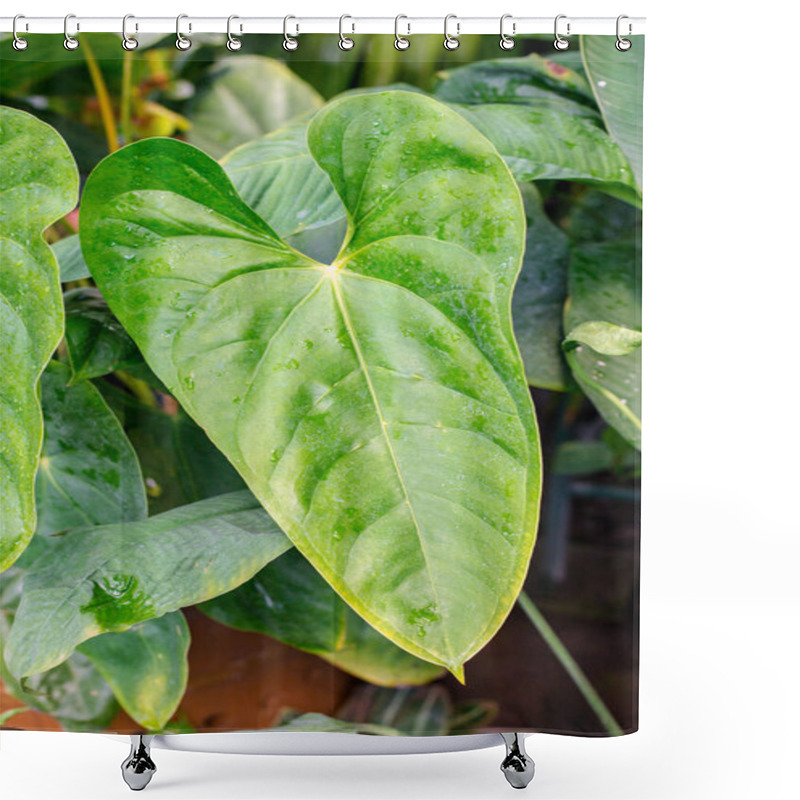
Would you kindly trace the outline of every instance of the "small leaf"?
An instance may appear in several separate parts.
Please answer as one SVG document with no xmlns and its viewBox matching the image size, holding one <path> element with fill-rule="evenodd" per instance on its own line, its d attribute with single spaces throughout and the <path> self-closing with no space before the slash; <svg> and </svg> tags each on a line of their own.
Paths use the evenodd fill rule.
<svg viewBox="0 0 800 800">
<path fill-rule="evenodd" d="M 92 638 L 79 646 L 78 651 L 88 657 L 112 688 L 117 699 L 124 710 L 147 730 L 161 730 L 175 712 L 185 691 L 188 678 L 188 664 L 187 657 L 190 641 L 190 631 L 183 615 L 179 610 L 136 625 L 122 633 L 108 633 Z"/>
<path fill-rule="evenodd" d="M 287 715 L 284 722 L 272 729 L 284 733 L 293 732 L 316 733 L 341 733 L 375 735 L 394 736 L 401 735 L 399 731 L 381 726 L 365 723 L 356 723 L 339 720 L 319 713 L 308 713 Z"/>
<path fill-rule="evenodd" d="M 429 682 L 441 674 L 442 668 L 416 658 L 398 647 L 376 631 L 350 609 L 297 550 L 292 549 L 269 564 L 248 582 L 228 593 L 201 604 L 198 608 L 213 619 L 236 629 L 266 634 L 294 647 L 317 655 L 346 671 L 372 683 L 383 685 L 412 685 Z"/>
<path fill-rule="evenodd" d="M 512 306 L 515 333 L 524 364 L 528 383 L 539 388 L 563 390 L 570 386 L 569 372 L 561 347 L 563 336 L 562 322 L 564 301 L 567 293 L 567 266 L 569 259 L 569 248 L 567 238 L 547 217 L 539 194 L 533 184 L 523 184 L 521 189 L 524 202 L 527 225 L 525 253 L 522 268 L 514 292 Z"/>
<path fill-rule="evenodd" d="M 36 479 L 36 499 L 39 518 L 37 532 L 42 535 L 58 533 L 72 527 L 143 519 L 147 514 L 147 505 L 142 476 L 135 453 L 118 421 L 97 390 L 90 383 L 68 386 L 69 368 L 53 361 L 42 376 L 41 388 L 45 433 L 40 464 Z"/>
<path fill-rule="evenodd" d="M 290 547 L 289 541 L 248 492 L 240 492 L 209 499 L 137 522 L 77 529 L 58 537 L 41 537 L 48 547 L 25 578 L 21 602 L 4 652 L 10 672 L 19 678 L 49 669 L 65 660 L 79 644 L 101 633 L 125 630 L 138 623 L 221 594 L 249 579 L 264 565 Z"/>
<path fill-rule="evenodd" d="M 641 340 L 635 335 L 641 328 L 641 258 L 638 246 L 635 242 L 616 241 L 582 246 L 573 250 L 569 268 L 569 298 L 565 312 L 565 329 L 571 331 L 588 322 L 604 322 L 623 330 L 622 336 L 632 343 Z M 576 380 L 605 420 L 636 448 L 641 448 L 641 347 L 637 345 L 625 355 L 604 355 L 585 345 L 568 342 L 565 348 L 565 355 Z M 620 347 L 618 331 L 610 337 L 616 341 L 615 347 Z M 603 346 L 607 347 L 608 328 L 602 327 L 605 333 Z M 598 326 L 594 325 L 589 329 L 596 331 Z M 597 343 L 596 333 L 592 339 Z"/>
<path fill-rule="evenodd" d="M 215 64 L 208 78 L 210 84 L 202 90 L 188 115 L 192 125 L 188 133 L 188 140 L 215 158 L 222 156 L 233 148 L 280 128 L 293 118 L 316 109 L 323 103 L 319 94 L 281 62 L 258 55 L 239 55 L 222 59 Z"/>
<path fill-rule="evenodd" d="M 65 143 L 54 130 L 27 113 L 0 107 L 0 161 L 4 165 L 0 177 L 0 327 L 3 333 L 0 343 L 0 361 L 3 365 L 3 384 L 0 398 L 0 571 L 11 565 L 27 546 L 36 528 L 34 485 L 43 432 L 42 416 L 38 398 L 39 377 L 60 339 L 63 331 L 63 316 L 57 262 L 41 235 L 46 228 L 72 209 L 77 202 L 78 180 L 77 169 Z"/>
<path fill-rule="evenodd" d="M 642 339 L 642 332 L 603 321 L 589 321 L 578 324 L 565 338 L 565 346 L 581 344 L 587 345 L 600 354 L 611 355 L 626 355 L 641 347 Z"/>
<path fill-rule="evenodd" d="M 614 37 L 605 36 L 580 36 L 581 50 L 587 74 L 609 132 L 625 153 L 630 162 L 638 187 L 642 186 L 642 164 L 643 72 L 645 41 L 643 36 L 632 37 L 633 46 L 627 51 L 620 52 L 616 49 Z"/>
<path fill-rule="evenodd" d="M 92 287 L 72 289 L 64 294 L 65 316 L 65 336 L 72 373 L 71 384 L 93 378 L 140 363 L 142 358 L 135 344 L 111 312 L 99 291 Z"/>
<path fill-rule="evenodd" d="M 91 277 L 81 250 L 79 236 L 75 234 L 64 238 L 54 243 L 52 249 L 57 259 L 60 274 L 59 279 L 61 283 L 73 282 Z"/>
</svg>

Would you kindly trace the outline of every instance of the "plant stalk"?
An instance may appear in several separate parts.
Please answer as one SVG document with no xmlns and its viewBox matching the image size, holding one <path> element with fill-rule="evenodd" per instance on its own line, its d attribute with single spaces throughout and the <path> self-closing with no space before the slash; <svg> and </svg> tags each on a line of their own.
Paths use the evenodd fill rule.
<svg viewBox="0 0 800 800">
<path fill-rule="evenodd" d="M 523 591 L 519 596 L 517 602 L 540 634 L 597 716 L 609 734 L 616 736 L 623 735 L 623 730 L 568 650 L 528 595 Z"/>
<path fill-rule="evenodd" d="M 116 126 L 110 96 L 97 61 L 89 44 L 87 37 L 82 37 L 81 46 L 98 101 L 104 131 L 110 154 L 118 149 Z"/>
</svg>

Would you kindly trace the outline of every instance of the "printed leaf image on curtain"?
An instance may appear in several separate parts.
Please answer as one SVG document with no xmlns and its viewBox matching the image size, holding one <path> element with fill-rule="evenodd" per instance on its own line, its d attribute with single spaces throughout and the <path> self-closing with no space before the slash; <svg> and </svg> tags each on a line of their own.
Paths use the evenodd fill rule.
<svg viewBox="0 0 800 800">
<path fill-rule="evenodd" d="M 42 417 L 37 393 L 39 378 L 63 332 L 63 311 L 56 258 L 42 237 L 44 229 L 71 210 L 77 202 L 78 180 L 77 168 L 63 139 L 51 128 L 27 113 L 0 107 L 0 161 L 4 165 L 0 177 L 0 327 L 3 333 L 0 343 L 0 357 L 4 372 L 0 393 L 0 571 L 12 564 L 28 544 L 36 525 L 34 483 L 43 433 Z"/>
<path fill-rule="evenodd" d="M 382 634 L 413 655 L 446 667 L 463 680 L 463 664 L 495 634 L 519 593 L 531 555 L 538 515 L 540 476 L 538 432 L 510 317 L 510 297 L 521 263 L 526 225 L 519 190 L 492 143 L 448 107 L 422 94 L 394 91 L 336 99 L 314 115 L 307 136 L 309 154 L 330 179 L 347 213 L 347 233 L 336 258 L 324 264 L 292 248 L 239 196 L 221 166 L 193 147 L 173 140 L 151 139 L 127 146 L 101 163 L 87 183 L 82 206 L 81 245 L 94 280 L 153 370 L 234 465 L 275 521 L 340 596 Z"/>
</svg>

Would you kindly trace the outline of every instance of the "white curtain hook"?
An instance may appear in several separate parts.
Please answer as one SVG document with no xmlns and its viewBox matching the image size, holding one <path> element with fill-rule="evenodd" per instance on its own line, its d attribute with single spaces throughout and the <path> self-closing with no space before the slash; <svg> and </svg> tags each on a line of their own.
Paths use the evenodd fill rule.
<svg viewBox="0 0 800 800">
<path fill-rule="evenodd" d="M 353 39 L 344 35 L 343 30 L 343 24 L 346 19 L 353 19 L 350 15 L 345 14 L 340 17 L 339 24 L 339 46 L 343 51 L 347 51 L 353 48 L 355 43 Z M 355 32 L 355 25 L 353 21 L 351 24 L 351 32 Z"/>
<path fill-rule="evenodd" d="M 630 39 L 624 38 L 621 35 L 621 21 L 630 18 L 626 15 L 621 15 L 617 18 L 616 27 L 616 34 L 617 40 L 615 44 L 616 47 L 619 51 L 624 52 L 628 50 L 632 47 L 632 43 Z M 632 26 L 630 22 L 628 24 L 628 35 L 631 35 L 632 31 Z"/>
<path fill-rule="evenodd" d="M 567 19 L 567 15 L 560 14 L 555 17 L 554 28 L 554 33 L 555 37 L 554 44 L 555 49 L 561 51 L 568 49 L 569 45 L 569 41 L 560 35 L 559 30 L 559 21 L 562 19 Z M 567 21 L 567 36 L 570 36 L 570 29 L 571 25 Z"/>
<path fill-rule="evenodd" d="M 455 14 L 448 14 L 444 20 L 444 40 L 443 44 L 444 48 L 450 51 L 456 50 L 460 44 L 458 37 L 460 33 L 460 22 Z M 452 19 L 456 19 L 456 35 L 452 37 L 449 33 L 449 21 Z"/>
<path fill-rule="evenodd" d="M 78 39 L 70 35 L 68 28 L 70 19 L 76 19 L 76 14 L 67 14 L 64 19 L 64 48 L 69 51 L 73 51 L 77 49 L 79 45 Z M 76 34 L 80 29 L 79 23 L 76 23 Z"/>
<path fill-rule="evenodd" d="M 299 43 L 297 39 L 288 35 L 288 24 L 289 20 L 296 20 L 296 17 L 292 15 L 288 15 L 284 18 L 283 29 L 283 33 L 284 37 L 283 48 L 288 51 L 293 51 L 297 50 Z M 299 32 L 299 24 L 295 21 L 295 37 Z"/>
<path fill-rule="evenodd" d="M 12 24 L 12 28 L 13 40 L 12 45 L 15 50 L 20 51 L 27 49 L 29 43 L 26 39 L 18 36 L 17 29 L 18 20 L 25 19 L 24 15 L 19 14 L 14 16 Z M 25 23 L 25 28 L 27 32 L 28 27 L 27 23 Z"/>
<path fill-rule="evenodd" d="M 512 37 L 516 35 L 516 25 L 511 14 L 503 14 L 500 19 L 500 40 L 499 44 L 500 48 L 507 51 L 512 50 L 515 46 L 515 39 Z M 510 37 L 505 32 L 505 21 L 508 19 L 512 19 L 512 32 Z"/>
<path fill-rule="evenodd" d="M 191 48 L 192 44 L 191 40 L 183 35 L 180 30 L 181 20 L 188 18 L 188 14 L 179 14 L 176 19 L 176 40 L 175 45 L 178 50 L 182 51 L 186 51 Z M 191 31 L 191 22 L 189 26 L 189 31 Z"/>
<path fill-rule="evenodd" d="M 240 18 L 235 15 L 228 16 L 227 27 L 227 41 L 226 46 L 229 51 L 236 52 L 242 48 L 242 40 L 233 36 L 231 28 L 232 26 L 232 21 Z M 243 27 L 240 23 L 239 29 L 240 35 L 243 31 Z"/>
<path fill-rule="evenodd" d="M 138 41 L 134 36 L 130 36 L 127 31 L 127 24 L 129 19 L 135 19 L 134 15 L 130 14 L 126 14 L 123 18 L 122 25 L 122 39 L 121 46 L 127 51 L 135 50 L 138 46 Z M 138 31 L 138 23 L 135 23 L 135 31 Z"/>
<path fill-rule="evenodd" d="M 408 19 L 406 15 L 397 15 L 395 19 L 395 38 L 394 47 L 399 51 L 407 50 L 410 46 L 410 38 L 402 37 L 399 33 L 399 23 L 401 19 Z M 407 36 L 410 36 L 410 23 L 407 23 Z"/>
</svg>

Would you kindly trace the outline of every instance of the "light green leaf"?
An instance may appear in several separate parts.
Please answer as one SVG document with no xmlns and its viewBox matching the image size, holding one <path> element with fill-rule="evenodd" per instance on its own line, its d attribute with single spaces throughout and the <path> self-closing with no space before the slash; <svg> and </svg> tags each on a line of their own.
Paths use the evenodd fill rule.
<svg viewBox="0 0 800 800">
<path fill-rule="evenodd" d="M 627 354 L 609 355 L 573 340 L 566 341 L 563 348 L 574 377 L 605 420 L 636 448 L 641 448 L 641 352 L 639 332 L 641 328 L 641 260 L 638 245 L 632 242 L 616 241 L 582 246 L 573 250 L 569 268 L 569 299 L 566 307 L 564 327 L 570 331 L 591 331 L 590 340 L 609 350 L 609 338 L 613 341 L 612 350 L 634 346 Z M 586 328 L 586 323 L 606 322 L 600 329 L 602 336 L 598 337 L 598 326 L 594 324 Z M 620 344 L 621 338 L 627 342 L 624 347 Z"/>
<path fill-rule="evenodd" d="M 237 55 L 224 58 L 217 62 L 208 78 L 209 84 L 200 94 L 188 114 L 192 126 L 188 133 L 188 140 L 215 158 L 222 156 L 233 148 L 276 130 L 295 117 L 316 110 L 323 102 L 318 93 L 281 62 L 258 55 Z"/>
<path fill-rule="evenodd" d="M 567 346 L 571 343 L 586 344 L 598 353 L 608 355 L 626 355 L 641 347 L 642 337 L 641 331 L 634 330 L 603 321 L 589 321 L 578 324 L 564 339 Z"/>
<path fill-rule="evenodd" d="M 240 196 L 286 243 L 314 259 L 325 262 L 332 261 L 340 249 L 347 226 L 346 212 L 328 176 L 313 159 L 306 143 L 307 124 L 297 124 L 239 147 L 220 161 Z"/>
<path fill-rule="evenodd" d="M 183 615 L 179 610 L 137 625 L 122 633 L 108 633 L 91 639 L 79 646 L 78 651 L 86 656 L 109 683 L 122 707 L 132 718 L 148 730 L 161 730 L 175 712 L 185 691 L 188 678 L 188 662 L 187 657 L 190 641 L 190 631 Z"/>
<path fill-rule="evenodd" d="M 73 527 L 143 519 L 148 511 L 142 476 L 136 456 L 118 421 L 97 390 L 90 383 L 68 386 L 69 368 L 53 361 L 42 375 L 41 390 L 45 429 L 41 460 L 36 480 L 36 499 L 38 515 L 37 534 L 48 535 Z"/>
<path fill-rule="evenodd" d="M 64 293 L 65 319 L 65 336 L 72 373 L 71 383 L 83 381 L 140 363 L 142 359 L 137 347 L 111 312 L 99 291 L 92 287 L 81 287 Z"/>
<path fill-rule="evenodd" d="M 34 484 L 43 432 L 42 416 L 37 393 L 40 375 L 61 338 L 63 327 L 63 314 L 57 262 L 42 236 L 44 229 L 71 210 L 77 202 L 78 180 L 77 169 L 65 143 L 54 130 L 27 113 L 7 108 L 0 109 L 0 224 L 0 361 L 3 365 L 3 380 L 0 386 L 0 571 L 11 565 L 26 547 L 36 528 Z"/>
<path fill-rule="evenodd" d="M 272 559 L 290 547 L 290 543 L 251 495 L 242 491 L 206 500 L 137 522 L 72 530 L 62 536 L 42 539 L 48 548 L 26 576 L 21 601 L 4 653 L 9 670 L 18 678 L 48 670 L 65 660 L 79 644 L 101 633 L 126 630 L 134 625 L 225 592 L 247 580 Z"/>
<path fill-rule="evenodd" d="M 570 384 L 569 373 L 561 348 L 563 338 L 562 319 L 567 290 L 567 266 L 569 259 L 569 248 L 567 238 L 547 217 L 539 193 L 532 184 L 521 185 L 527 223 L 526 244 L 522 268 L 514 291 L 512 307 L 515 333 L 525 367 L 528 383 L 537 387 L 564 391 Z"/>
<path fill-rule="evenodd" d="M 75 731 L 101 730 L 109 724 L 119 709 L 111 689 L 86 656 L 75 652 L 63 663 L 46 672 L 27 678 L 23 684 L 10 673 L 0 651 L 0 677 L 7 692 L 22 702 L 29 708 L 38 710 L 55 717 L 66 730 Z M 14 565 L 0 575 L 0 644 L 6 641 L 15 617 L 22 590 L 22 582 L 26 572 L 35 559 L 46 547 L 44 538 L 37 537 Z"/>
<path fill-rule="evenodd" d="M 82 207 L 82 239 L 87 262 L 111 307 L 133 337 L 155 372 L 231 461 L 279 525 L 332 586 L 368 622 L 407 651 L 462 675 L 463 664 L 493 636 L 519 593 L 535 537 L 540 487 L 539 446 L 531 402 L 510 323 L 510 296 L 522 259 L 524 221 L 518 188 L 491 144 L 448 107 L 417 93 L 387 92 L 341 98 L 316 114 L 307 135 L 312 156 L 329 175 L 348 212 L 347 242 L 333 265 L 320 264 L 289 248 L 237 195 L 222 168 L 198 151 L 177 141 L 151 139 L 131 145 L 103 161 L 88 182 Z"/>
<path fill-rule="evenodd" d="M 269 564 L 248 582 L 228 593 L 212 599 L 199 606 L 200 610 L 218 622 L 240 630 L 257 632 L 268 635 L 294 647 L 316 654 L 333 664 L 369 682 L 382 685 L 412 685 L 429 682 L 441 674 L 442 668 L 416 658 L 395 645 L 370 626 L 347 606 L 300 553 L 294 548 Z"/>
<path fill-rule="evenodd" d="M 632 37 L 633 46 L 627 51 L 621 52 L 615 48 L 615 38 L 608 36 L 581 36 L 581 50 L 587 75 L 609 132 L 625 153 L 631 165 L 638 187 L 642 186 L 642 160 L 643 76 L 645 41 L 643 36 Z"/>
<path fill-rule="evenodd" d="M 527 57 L 519 59 L 504 59 L 472 65 L 455 71 L 435 89 L 435 95 L 450 102 L 454 108 L 493 142 L 518 181 L 553 179 L 585 182 L 634 204 L 639 202 L 634 176 L 624 153 L 603 129 L 601 120 L 589 97 L 585 81 L 569 69 L 555 65 L 549 67 L 541 59 Z M 558 71 L 563 71 L 561 79 L 555 76 Z"/>
<path fill-rule="evenodd" d="M 63 283 L 81 280 L 91 277 L 81 251 L 79 236 L 75 234 L 64 238 L 54 243 L 52 249 L 57 259 L 60 274 L 59 280 Z"/>
</svg>

